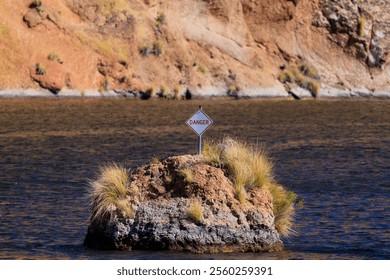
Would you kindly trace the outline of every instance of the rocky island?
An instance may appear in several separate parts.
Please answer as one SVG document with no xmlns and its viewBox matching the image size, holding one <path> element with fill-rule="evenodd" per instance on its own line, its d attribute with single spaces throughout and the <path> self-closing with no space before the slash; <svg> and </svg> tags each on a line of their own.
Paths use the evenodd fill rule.
<svg viewBox="0 0 390 280">
<path fill-rule="evenodd" d="M 145 249 L 156 250 L 175 250 L 199 253 L 234 252 L 259 252 L 280 250 L 284 247 L 280 237 L 291 233 L 296 195 L 275 182 L 272 176 L 272 164 L 262 151 L 231 139 L 226 139 L 218 143 L 205 144 L 203 155 L 199 156 L 186 155 L 169 157 L 161 161 L 155 159 L 149 164 L 138 168 L 131 172 L 117 165 L 103 167 L 99 178 L 91 183 L 91 219 L 84 245 L 90 248 L 129 250 Z"/>
</svg>

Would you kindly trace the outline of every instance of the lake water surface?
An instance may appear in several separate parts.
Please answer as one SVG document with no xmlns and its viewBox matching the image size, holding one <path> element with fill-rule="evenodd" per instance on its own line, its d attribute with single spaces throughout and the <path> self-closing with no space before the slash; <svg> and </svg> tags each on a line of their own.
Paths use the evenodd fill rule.
<svg viewBox="0 0 390 280">
<path fill-rule="evenodd" d="M 390 101 L 272 101 L 250 100 L 166 101 L 140 101 L 119 99 L 0 99 L 0 259 L 390 259 Z M 229 135 L 265 146 L 274 161 L 277 180 L 304 200 L 304 207 L 297 212 L 295 229 L 298 234 L 285 240 L 285 250 L 277 253 L 194 255 L 185 253 L 142 251 L 126 252 L 89 250 L 81 246 L 87 230 L 89 214 L 88 202 L 85 198 L 88 188 L 88 181 L 96 176 L 99 166 L 109 162 L 119 162 L 132 168 L 145 163 L 153 157 L 196 153 L 196 136 L 184 122 L 202 104 L 205 112 L 215 121 L 204 137 L 212 139 Z"/>
</svg>

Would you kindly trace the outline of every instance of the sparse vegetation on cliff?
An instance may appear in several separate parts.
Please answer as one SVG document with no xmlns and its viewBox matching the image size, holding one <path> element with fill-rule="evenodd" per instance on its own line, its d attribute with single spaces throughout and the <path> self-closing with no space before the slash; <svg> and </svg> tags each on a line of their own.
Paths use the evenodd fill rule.
<svg viewBox="0 0 390 280">
<path fill-rule="evenodd" d="M 101 168 L 100 174 L 98 179 L 90 183 L 91 189 L 90 195 L 92 203 L 91 210 L 92 214 L 91 217 L 91 221 L 102 222 L 109 214 L 109 220 L 114 211 L 117 210 L 121 211 L 124 216 L 129 217 L 133 216 L 133 211 L 129 201 L 126 197 L 129 190 L 129 185 L 130 183 L 128 170 L 117 164 L 113 164 Z"/>
<path fill-rule="evenodd" d="M 160 41 L 156 41 L 151 44 L 153 45 L 145 44 L 138 49 L 139 52 L 141 56 L 146 57 L 152 54 L 158 57 L 159 56 L 161 56 L 163 52 L 163 43 Z"/>
<path fill-rule="evenodd" d="M 9 34 L 9 32 L 8 25 L 5 23 L 0 23 L 0 38 Z"/>
<path fill-rule="evenodd" d="M 57 54 L 53 52 L 49 54 L 47 58 L 51 61 L 53 61 L 59 59 L 59 58 L 58 54 Z"/>
<path fill-rule="evenodd" d="M 294 64 L 290 65 L 278 74 L 278 80 L 283 83 L 294 83 L 301 87 L 310 91 L 314 97 L 317 97 L 320 92 L 320 77 L 317 69 L 313 66 L 307 64 L 303 63 L 298 65 Z"/>
<path fill-rule="evenodd" d="M 364 30 L 366 25 L 366 21 L 364 17 L 359 17 L 358 20 L 358 33 L 359 37 L 364 37 Z"/>
<path fill-rule="evenodd" d="M 197 71 L 203 74 L 205 74 L 207 72 L 207 68 L 203 65 L 199 65 L 197 69 Z"/>
<path fill-rule="evenodd" d="M 30 7 L 35 8 L 40 7 L 42 5 L 42 1 L 40 0 L 34 0 L 30 5 Z"/>
<path fill-rule="evenodd" d="M 36 63 L 35 66 L 35 74 L 38 75 L 46 75 L 47 73 L 47 71 L 45 67 L 40 63 Z"/>
<path fill-rule="evenodd" d="M 164 13 L 159 13 L 156 19 L 156 21 L 158 25 L 165 24 L 166 20 L 166 17 Z"/>
</svg>

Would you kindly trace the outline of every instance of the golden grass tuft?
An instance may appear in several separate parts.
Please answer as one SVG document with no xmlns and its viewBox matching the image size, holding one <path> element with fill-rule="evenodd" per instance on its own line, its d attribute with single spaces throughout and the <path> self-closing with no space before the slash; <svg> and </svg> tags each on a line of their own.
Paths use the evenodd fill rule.
<svg viewBox="0 0 390 280">
<path fill-rule="evenodd" d="M 273 201 L 273 211 L 275 218 L 275 226 L 278 232 L 282 235 L 286 236 L 295 231 L 292 229 L 294 213 L 295 212 L 294 207 L 294 203 L 297 197 L 297 196 L 294 192 L 288 191 L 282 186 L 276 183 L 272 183 L 266 187 L 272 195 Z"/>
<path fill-rule="evenodd" d="M 261 188 L 267 190 L 271 193 L 273 200 L 273 211 L 275 218 L 275 226 L 280 235 L 286 236 L 293 232 L 292 228 L 294 212 L 294 203 L 297 197 L 295 193 L 288 191 L 282 186 L 276 183 L 273 177 L 273 162 L 268 158 L 263 149 L 249 145 L 245 143 L 236 141 L 230 138 L 226 138 L 219 142 L 205 142 L 202 153 L 207 163 L 214 165 L 218 165 L 225 169 L 231 178 L 234 184 L 234 193 L 235 197 L 241 204 L 245 203 L 247 192 L 254 188 Z"/>
<path fill-rule="evenodd" d="M 161 162 L 159 158 L 157 156 L 153 156 L 155 157 L 152 157 L 151 162 L 153 164 L 159 164 Z"/>
<path fill-rule="evenodd" d="M 226 166 L 230 174 L 232 174 L 236 181 L 245 185 L 245 188 L 262 187 L 267 184 L 272 180 L 272 163 L 261 149 L 249 147 L 246 143 L 237 142 L 232 139 L 226 138 L 220 146 L 222 149 L 220 155 L 224 166 Z"/>
<path fill-rule="evenodd" d="M 197 71 L 203 74 L 205 74 L 207 72 L 207 68 L 203 65 L 199 65 L 197 69 Z"/>
<path fill-rule="evenodd" d="M 193 183 L 194 181 L 193 175 L 193 171 L 192 170 L 188 168 L 185 168 L 180 170 L 181 175 L 184 177 L 185 182 L 189 183 Z"/>
<path fill-rule="evenodd" d="M 35 74 L 38 75 L 45 75 L 47 74 L 47 70 L 46 69 L 42 64 L 38 63 L 36 63 L 35 66 Z"/>
<path fill-rule="evenodd" d="M 100 222 L 107 218 L 112 219 L 112 216 L 115 211 L 120 211 L 125 217 L 132 217 L 134 214 L 130 203 L 127 198 L 130 183 L 129 178 L 128 170 L 117 164 L 113 164 L 102 167 L 98 179 L 90 183 L 91 189 L 90 196 L 92 200 L 91 213 L 92 211 L 91 220 L 93 222 L 95 221 Z"/>
<path fill-rule="evenodd" d="M 202 152 L 203 157 L 205 158 L 208 163 L 213 165 L 220 166 L 222 162 L 221 157 L 221 152 L 217 144 L 208 141 L 204 141 Z"/>
<path fill-rule="evenodd" d="M 244 184 L 235 182 L 234 191 L 235 198 L 242 204 L 244 204 L 246 200 L 247 195 L 246 191 L 245 186 Z"/>
<path fill-rule="evenodd" d="M 357 30 L 359 37 L 364 37 L 365 33 L 364 35 L 365 32 L 364 32 L 366 24 L 366 19 L 363 17 L 359 17 L 358 20 L 357 29 L 359 30 Z"/>
<path fill-rule="evenodd" d="M 187 210 L 187 214 L 189 218 L 195 222 L 201 222 L 203 213 L 203 207 L 200 201 L 196 199 L 192 200 L 191 200 L 190 204 Z"/>
<path fill-rule="evenodd" d="M 8 25 L 5 23 L 0 23 L 0 38 L 3 37 L 7 36 L 9 33 Z"/>
</svg>

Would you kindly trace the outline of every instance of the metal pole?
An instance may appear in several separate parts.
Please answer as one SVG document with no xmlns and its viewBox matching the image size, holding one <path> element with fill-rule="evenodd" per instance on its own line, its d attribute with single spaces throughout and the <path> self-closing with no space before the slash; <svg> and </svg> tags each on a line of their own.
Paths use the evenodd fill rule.
<svg viewBox="0 0 390 280">
<path fill-rule="evenodd" d="M 198 138 L 198 155 L 201 155 L 202 147 L 202 135 L 199 135 Z"/>
<path fill-rule="evenodd" d="M 202 135 L 199 135 L 198 138 L 198 155 L 201 155 L 202 151 Z M 200 104 L 199 109 L 200 110 L 202 110 L 202 106 Z"/>
</svg>

